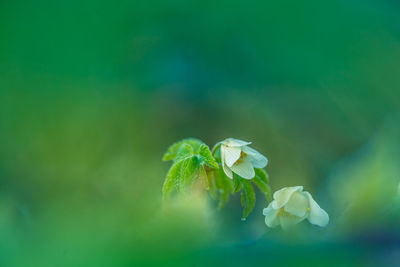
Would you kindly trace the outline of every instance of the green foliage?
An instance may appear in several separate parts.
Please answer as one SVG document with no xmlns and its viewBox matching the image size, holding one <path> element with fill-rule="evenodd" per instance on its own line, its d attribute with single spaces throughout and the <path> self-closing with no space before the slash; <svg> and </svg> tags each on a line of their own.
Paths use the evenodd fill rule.
<svg viewBox="0 0 400 267">
<path fill-rule="evenodd" d="M 221 209 L 228 201 L 230 196 L 233 192 L 233 184 L 232 180 L 227 177 L 224 172 L 222 168 L 217 169 L 219 170 L 215 170 L 214 174 L 214 178 L 218 194 L 219 201 L 218 208 Z"/>
<path fill-rule="evenodd" d="M 193 138 L 189 138 L 173 144 L 169 148 L 162 159 L 165 161 L 174 161 L 167 174 L 162 191 L 165 198 L 175 191 L 183 193 L 186 189 L 191 188 L 195 181 L 203 183 L 206 190 L 208 190 L 211 197 L 218 202 L 218 208 L 221 209 L 229 200 L 231 194 L 241 192 L 241 202 L 243 209 L 243 219 L 246 219 L 255 206 L 256 200 L 256 195 L 254 189 L 254 184 L 263 193 L 268 202 L 272 200 L 268 174 L 262 169 L 255 169 L 255 177 L 250 180 L 244 179 L 233 173 L 233 179 L 228 178 L 221 167 L 220 169 L 217 159 L 220 163 L 220 158 L 215 156 L 219 152 L 220 143 L 216 144 L 211 152 L 208 146 L 199 140 Z"/>
<path fill-rule="evenodd" d="M 195 177 L 199 176 L 200 173 L 199 173 L 201 166 L 200 166 L 198 158 L 194 156 L 192 156 L 183 160 L 183 162 L 181 168 L 180 176 L 179 191 L 181 192 L 185 190 L 185 188 L 189 187 L 193 181 Z"/>
<path fill-rule="evenodd" d="M 212 171 L 208 173 L 207 178 L 207 188 L 209 192 L 211 197 L 215 200 L 217 200 L 219 196 L 219 194 L 217 182 L 215 176 L 219 174 L 216 174 L 216 171 Z M 221 169 L 220 167 L 219 170 Z"/>
<path fill-rule="evenodd" d="M 182 161 L 172 165 L 169 170 L 167 174 L 166 178 L 164 182 L 163 189 L 162 187 L 163 196 L 166 197 L 175 189 L 177 189 L 178 183 L 179 179 L 180 181 L 182 163 L 184 163 Z"/>
<path fill-rule="evenodd" d="M 205 184 L 209 184 L 206 169 L 218 169 L 218 164 L 212 156 L 208 147 L 198 139 L 189 138 L 191 139 L 185 139 L 170 146 L 168 150 L 164 155 L 163 160 L 166 161 L 172 160 L 173 164 L 167 174 L 162 190 L 164 198 L 165 198 L 175 191 L 182 192 L 191 187 L 192 184 L 198 179 L 203 179 Z"/>
<path fill-rule="evenodd" d="M 243 214 L 242 221 L 243 219 L 244 221 L 254 208 L 256 200 L 256 196 L 251 182 L 249 181 L 251 180 L 241 179 L 242 188 L 241 197 L 241 202 L 243 209 Z"/>
<path fill-rule="evenodd" d="M 203 145 L 205 144 L 201 141 L 197 139 L 193 138 L 188 138 L 181 141 L 177 142 L 173 144 L 169 147 L 167 152 L 165 153 L 163 157 L 163 161 L 166 161 L 175 160 L 179 153 L 183 154 L 182 153 L 182 146 L 189 146 L 193 149 L 193 153 L 199 153 L 200 147 L 203 143 Z"/>
<path fill-rule="evenodd" d="M 238 175 L 234 174 L 233 175 L 233 193 L 235 193 L 239 192 L 242 188 L 241 178 Z"/>
<path fill-rule="evenodd" d="M 272 200 L 272 193 L 271 188 L 269 184 L 268 174 L 266 173 L 264 169 L 256 168 L 255 171 L 255 176 L 252 180 L 255 185 L 263 192 L 268 202 L 271 202 Z"/>
<path fill-rule="evenodd" d="M 265 197 L 268 202 L 272 201 L 271 189 L 268 182 L 269 182 L 268 175 L 264 169 L 255 168 L 255 177 L 250 180 L 244 179 L 235 174 L 233 178 L 233 188 L 232 192 L 236 193 L 241 191 L 241 202 L 243 209 L 243 219 L 244 221 L 254 208 L 255 207 L 256 197 L 254 189 L 253 184 L 257 186 L 259 190 L 263 193 Z"/>
<path fill-rule="evenodd" d="M 219 168 L 218 164 L 212 155 L 210 151 L 208 146 L 204 144 L 201 144 L 199 148 L 199 152 L 200 158 L 201 161 L 208 166 L 212 168 L 217 169 Z"/>
<path fill-rule="evenodd" d="M 187 144 L 183 143 L 180 147 L 174 159 L 174 161 L 178 162 L 186 159 L 194 155 L 194 151 L 193 147 Z"/>
<path fill-rule="evenodd" d="M 255 168 L 255 176 L 259 178 L 261 180 L 266 184 L 270 183 L 269 182 L 269 178 L 268 175 L 264 169 L 259 168 Z"/>
</svg>

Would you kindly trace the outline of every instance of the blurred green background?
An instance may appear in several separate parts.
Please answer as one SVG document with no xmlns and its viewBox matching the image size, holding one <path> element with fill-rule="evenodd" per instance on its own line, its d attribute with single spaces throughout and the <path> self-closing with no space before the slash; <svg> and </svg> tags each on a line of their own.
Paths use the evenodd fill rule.
<svg viewBox="0 0 400 267">
<path fill-rule="evenodd" d="M 272 265 L 289 266 L 394 266 L 400 261 L 400 19 L 400 4 L 395 0 L 281 1 L 81 1 L 36 1 L 2 0 L 0 7 L 0 266 L 164 266 Z M 265 227 L 262 210 L 268 203 L 259 195 L 255 210 L 244 223 L 241 219 L 240 199 L 235 196 L 221 212 L 209 199 L 196 198 L 165 204 L 161 203 L 161 187 L 169 165 L 160 161 L 169 144 L 186 137 L 198 137 L 210 146 L 228 137 L 252 141 L 254 147 L 269 158 L 268 170 L 274 192 L 284 186 L 303 185 L 332 217 L 329 226 L 323 230 L 303 223 L 296 232 L 288 233 Z"/>
</svg>

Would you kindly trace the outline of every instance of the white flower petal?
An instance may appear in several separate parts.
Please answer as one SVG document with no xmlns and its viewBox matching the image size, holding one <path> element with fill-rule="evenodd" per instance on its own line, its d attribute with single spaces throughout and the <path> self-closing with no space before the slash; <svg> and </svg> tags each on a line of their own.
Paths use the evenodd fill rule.
<svg viewBox="0 0 400 267">
<path fill-rule="evenodd" d="M 241 163 L 235 164 L 230 167 L 231 170 L 243 178 L 247 179 L 251 179 L 255 176 L 255 172 L 253 167 L 250 161 L 246 156 Z"/>
<path fill-rule="evenodd" d="M 329 216 L 315 201 L 312 197 L 310 193 L 306 192 L 304 192 L 308 198 L 310 210 L 308 218 L 309 222 L 315 225 L 319 226 L 324 227 L 328 224 L 329 220 Z"/>
<path fill-rule="evenodd" d="M 225 173 L 229 178 L 233 179 L 233 174 L 230 168 L 228 166 L 227 167 L 225 163 L 222 163 L 223 169 Z"/>
<path fill-rule="evenodd" d="M 280 215 L 279 218 L 279 220 L 283 230 L 286 230 L 291 227 L 297 224 L 306 218 L 304 217 L 300 217 L 293 215 Z"/>
<path fill-rule="evenodd" d="M 220 150 L 221 162 L 224 163 L 225 161 L 225 148 L 223 149 L 221 144 Z"/>
<path fill-rule="evenodd" d="M 226 166 L 225 159 L 225 151 L 221 146 L 220 152 L 222 165 L 224 172 L 229 178 L 233 179 L 233 175 L 231 170 Z"/>
<path fill-rule="evenodd" d="M 277 226 L 278 224 L 279 226 L 278 210 L 274 210 L 272 207 L 271 203 L 270 203 L 267 208 L 266 207 L 263 211 L 263 215 L 267 217 L 265 217 L 265 222 L 268 227 L 272 228 Z"/>
<path fill-rule="evenodd" d="M 307 213 L 307 209 L 309 206 L 309 202 L 308 197 L 303 193 L 305 192 L 297 192 L 297 191 L 292 194 L 290 198 L 284 207 L 284 210 L 289 213 L 295 215 L 299 217 L 303 217 Z"/>
<path fill-rule="evenodd" d="M 246 153 L 249 157 L 252 163 L 255 168 L 264 168 L 268 163 L 268 162 L 267 158 L 257 151 L 247 146 L 242 147 L 242 151 Z"/>
<path fill-rule="evenodd" d="M 241 148 L 239 147 L 230 147 L 222 145 L 221 147 L 221 151 L 224 155 L 224 162 L 228 165 L 226 166 L 230 167 L 240 158 L 241 152 Z"/>
<path fill-rule="evenodd" d="M 293 187 L 286 187 L 281 189 L 277 191 L 273 194 L 273 197 L 275 201 L 273 203 L 273 208 L 275 209 L 279 209 L 285 205 L 289 200 L 292 194 L 297 191 L 301 192 L 303 189 L 303 187 L 301 186 L 295 186 Z"/>
<path fill-rule="evenodd" d="M 222 143 L 227 146 L 234 147 L 240 147 L 245 146 L 251 144 L 251 142 L 244 141 L 237 139 L 231 138 L 227 138 L 229 139 L 224 140 Z"/>
</svg>

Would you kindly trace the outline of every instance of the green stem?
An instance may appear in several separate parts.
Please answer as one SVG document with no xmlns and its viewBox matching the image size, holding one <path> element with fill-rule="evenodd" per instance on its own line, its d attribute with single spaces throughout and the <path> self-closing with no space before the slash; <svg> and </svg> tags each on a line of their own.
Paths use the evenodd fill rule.
<svg viewBox="0 0 400 267">
<path fill-rule="evenodd" d="M 215 144 L 213 148 L 211 154 L 212 152 L 213 157 L 216 152 L 219 147 L 220 149 L 221 143 L 222 142 L 219 142 Z"/>
</svg>

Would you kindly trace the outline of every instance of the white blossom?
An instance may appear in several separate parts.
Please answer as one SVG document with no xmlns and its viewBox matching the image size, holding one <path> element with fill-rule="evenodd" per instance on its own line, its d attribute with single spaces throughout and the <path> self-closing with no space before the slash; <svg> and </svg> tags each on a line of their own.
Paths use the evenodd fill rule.
<svg viewBox="0 0 400 267">
<path fill-rule="evenodd" d="M 222 165 L 225 173 L 229 178 L 233 179 L 233 172 L 246 179 L 252 179 L 255 175 L 254 168 L 263 168 L 267 165 L 268 161 L 266 157 L 265 157 L 257 151 L 247 146 L 252 143 L 236 139 L 229 138 L 221 142 L 221 149 L 220 147 Z"/>
<path fill-rule="evenodd" d="M 281 225 L 284 230 L 306 219 L 312 224 L 324 227 L 329 223 L 329 215 L 315 202 L 310 193 L 303 191 L 303 186 L 295 186 L 293 187 L 285 187 L 275 192 L 273 196 L 274 200 L 263 211 L 263 215 L 265 215 L 265 222 L 268 227 L 274 227 Z"/>
</svg>

